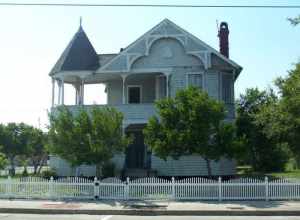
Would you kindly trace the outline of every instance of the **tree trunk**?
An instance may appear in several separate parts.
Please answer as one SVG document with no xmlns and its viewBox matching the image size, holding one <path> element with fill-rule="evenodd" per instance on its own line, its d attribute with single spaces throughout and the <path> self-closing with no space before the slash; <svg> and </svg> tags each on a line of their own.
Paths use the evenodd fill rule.
<svg viewBox="0 0 300 220">
<path fill-rule="evenodd" d="M 300 167 L 300 156 L 295 156 L 295 169 L 299 169 Z"/>
<path fill-rule="evenodd" d="M 34 171 L 34 175 L 38 174 L 37 173 L 38 165 L 34 164 L 33 165 Z"/>
<path fill-rule="evenodd" d="M 22 173 L 23 176 L 27 176 L 28 175 L 27 166 L 28 165 L 24 165 L 24 169 Z"/>
<path fill-rule="evenodd" d="M 210 161 L 211 162 L 209 159 L 205 158 L 207 168 L 208 176 L 210 179 L 212 176 L 211 165 Z"/>
<path fill-rule="evenodd" d="M 101 164 L 96 164 L 96 177 L 100 179 L 102 176 L 102 164 L 100 163 Z"/>
<path fill-rule="evenodd" d="M 256 153 L 254 147 L 250 147 L 251 155 L 251 164 L 252 168 L 254 171 L 258 170 L 258 166 L 257 162 Z"/>
<path fill-rule="evenodd" d="M 10 162 L 10 166 L 9 173 L 10 176 L 14 176 L 15 174 L 15 167 L 14 160 L 14 156 L 10 156 L 9 158 Z"/>
<path fill-rule="evenodd" d="M 39 169 L 38 167 L 37 174 L 40 174 L 43 166 L 48 156 L 49 155 L 45 155 L 41 158 L 43 159 L 40 161 Z"/>
</svg>

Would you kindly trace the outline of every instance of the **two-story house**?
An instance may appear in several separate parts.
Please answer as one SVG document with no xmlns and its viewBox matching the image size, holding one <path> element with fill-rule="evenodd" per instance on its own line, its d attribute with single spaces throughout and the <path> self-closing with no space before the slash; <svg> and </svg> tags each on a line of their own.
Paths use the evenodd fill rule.
<svg viewBox="0 0 300 220">
<path fill-rule="evenodd" d="M 154 101 L 166 97 L 174 97 L 177 90 L 185 88 L 190 85 L 199 87 L 204 90 L 212 97 L 225 103 L 227 110 L 227 120 L 231 121 L 235 118 L 234 99 L 234 83 L 242 69 L 239 65 L 229 59 L 229 53 L 228 38 L 229 32 L 227 23 L 222 22 L 219 28 L 220 52 L 214 49 L 199 39 L 167 19 L 165 19 L 117 54 L 97 54 L 81 26 L 51 71 L 50 75 L 53 83 L 52 98 L 52 106 L 64 105 L 64 84 L 72 84 L 77 97 L 73 106 L 66 106 L 74 112 L 81 106 L 90 109 L 91 105 L 84 105 L 84 86 L 88 84 L 102 84 L 106 85 L 107 105 L 114 107 L 124 114 L 123 126 L 126 133 L 134 134 L 135 138 L 134 143 L 130 145 L 126 153 L 114 156 L 113 161 L 120 172 L 125 170 L 125 175 L 147 175 L 149 170 L 154 171 L 160 176 L 202 176 L 207 175 L 206 162 L 198 155 L 183 156 L 178 160 L 169 159 L 165 161 L 155 156 L 144 143 L 142 131 L 150 117 L 156 114 Z M 235 173 L 235 161 L 224 159 L 212 163 L 212 175 L 231 175 Z M 75 175 L 74 170 L 63 160 L 55 156 L 51 156 L 50 166 L 56 169 L 59 175 Z M 75 174 L 95 175 L 95 167 L 82 165 L 77 169 Z"/>
</svg>

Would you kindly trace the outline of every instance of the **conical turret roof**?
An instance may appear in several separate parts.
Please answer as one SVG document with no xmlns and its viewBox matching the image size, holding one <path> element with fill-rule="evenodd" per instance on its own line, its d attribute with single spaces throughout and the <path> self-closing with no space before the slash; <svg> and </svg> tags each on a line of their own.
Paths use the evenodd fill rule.
<svg viewBox="0 0 300 220">
<path fill-rule="evenodd" d="M 73 71 L 94 70 L 99 68 L 99 59 L 97 54 L 94 48 L 88 38 L 81 25 L 79 29 L 74 36 L 60 57 L 52 69 L 49 75 L 52 75 L 61 71 Z"/>
</svg>

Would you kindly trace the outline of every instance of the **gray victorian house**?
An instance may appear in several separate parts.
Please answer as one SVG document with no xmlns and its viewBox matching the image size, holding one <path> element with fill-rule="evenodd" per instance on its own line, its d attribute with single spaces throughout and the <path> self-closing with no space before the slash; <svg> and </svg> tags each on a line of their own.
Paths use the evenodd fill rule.
<svg viewBox="0 0 300 220">
<path fill-rule="evenodd" d="M 80 105 L 89 110 L 92 106 L 84 104 L 84 86 L 88 84 L 102 84 L 106 85 L 107 104 L 122 112 L 124 116 L 123 125 L 125 132 L 135 135 L 134 143 L 130 145 L 126 153 L 117 155 L 111 160 L 115 163 L 117 170 L 117 175 L 121 173 L 127 176 L 146 176 L 150 173 L 160 176 L 206 176 L 207 172 L 205 161 L 198 155 L 183 156 L 177 160 L 169 158 L 166 162 L 152 154 L 144 143 L 142 131 L 150 117 L 155 114 L 154 101 L 166 97 L 174 97 L 176 91 L 191 85 L 196 86 L 204 90 L 212 97 L 225 103 L 227 110 L 227 120 L 231 121 L 235 118 L 234 99 L 234 84 L 242 69 L 239 65 L 229 59 L 229 49 L 228 40 L 229 32 L 227 23 L 221 22 L 218 35 L 220 42 L 220 52 L 214 49 L 199 39 L 167 19 L 165 19 L 118 53 L 114 54 L 97 54 L 81 26 L 50 72 L 53 84 L 52 97 L 52 106 L 54 110 L 57 105 L 64 105 L 64 84 L 71 84 L 75 87 L 76 97 L 75 104 L 66 106 L 74 112 Z M 73 170 L 67 162 L 52 154 L 50 158 L 50 166 L 55 169 L 59 175 L 85 175 L 90 176 L 95 175 L 95 167 L 83 165 Z M 224 158 L 219 161 L 212 163 L 212 175 L 233 175 L 235 171 L 235 162 Z M 96 105 L 100 108 L 104 105 Z"/>
</svg>

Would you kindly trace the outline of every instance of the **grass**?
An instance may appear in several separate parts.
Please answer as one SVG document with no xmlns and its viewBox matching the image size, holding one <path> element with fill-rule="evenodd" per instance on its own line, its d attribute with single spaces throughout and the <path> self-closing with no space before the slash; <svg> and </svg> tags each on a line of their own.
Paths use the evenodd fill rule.
<svg viewBox="0 0 300 220">
<path fill-rule="evenodd" d="M 240 166 L 238 167 L 237 168 L 237 175 L 241 177 L 262 177 L 267 176 L 275 178 L 283 177 L 288 178 L 300 178 L 300 169 L 289 170 L 281 172 L 261 172 L 253 171 L 251 167 L 252 166 Z"/>
<path fill-rule="evenodd" d="M 279 177 L 294 178 L 300 178 L 300 169 L 296 170 L 283 172 L 270 173 L 266 175 L 269 175 L 275 177 Z"/>
</svg>

